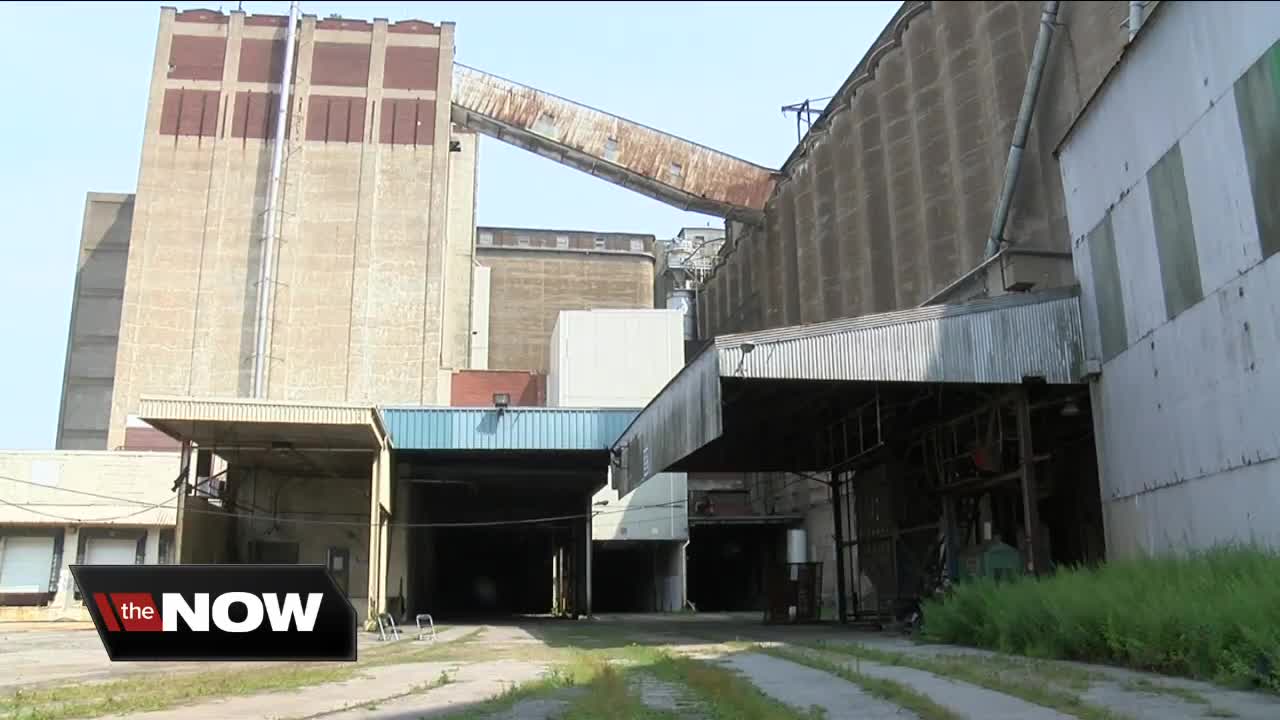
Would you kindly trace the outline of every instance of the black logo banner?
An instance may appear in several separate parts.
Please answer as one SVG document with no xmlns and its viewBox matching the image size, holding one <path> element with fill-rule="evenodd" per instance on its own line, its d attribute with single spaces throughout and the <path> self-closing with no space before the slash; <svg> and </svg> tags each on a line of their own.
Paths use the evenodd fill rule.
<svg viewBox="0 0 1280 720">
<path fill-rule="evenodd" d="M 113 661 L 256 661 L 260 660 L 353 661 L 357 659 L 357 617 L 354 609 L 323 565 L 74 565 L 70 568 L 108 654 Z"/>
</svg>

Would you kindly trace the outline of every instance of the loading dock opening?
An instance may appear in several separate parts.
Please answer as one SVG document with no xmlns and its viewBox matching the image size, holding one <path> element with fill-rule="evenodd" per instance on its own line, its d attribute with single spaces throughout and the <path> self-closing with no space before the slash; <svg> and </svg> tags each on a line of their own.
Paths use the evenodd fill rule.
<svg viewBox="0 0 1280 720">
<path fill-rule="evenodd" d="M 579 559 L 591 491 L 603 483 L 603 476 L 565 466 L 561 471 L 546 469 L 547 462 L 526 464 L 512 459 L 477 457 L 461 464 L 435 462 L 414 452 L 398 456 L 398 478 L 407 507 L 404 555 L 408 571 L 396 587 L 389 588 L 389 607 L 406 617 L 427 612 L 438 618 L 490 615 L 547 614 L 559 611 L 556 600 L 557 554 L 563 551 Z M 541 465 L 541 471 L 527 469 Z"/>
<path fill-rule="evenodd" d="M 604 613 L 645 613 L 678 611 L 683 603 L 684 541 L 597 541 L 593 542 L 593 556 L 592 560 L 593 612 Z"/>
<path fill-rule="evenodd" d="M 739 523 L 696 524 L 691 521 L 688 554 L 689 600 L 701 612 L 764 611 L 767 599 L 767 570 L 783 560 L 785 555 L 785 524 L 757 522 Z"/>
<path fill-rule="evenodd" d="M 392 484 L 398 510 L 392 530 L 387 578 L 388 609 L 404 619 L 428 612 L 438 621 L 465 615 L 524 614 L 589 615 L 592 607 L 591 496 L 607 482 L 609 446 L 638 411 L 609 409 L 420 407 L 382 409 L 381 413 L 395 444 Z"/>
</svg>

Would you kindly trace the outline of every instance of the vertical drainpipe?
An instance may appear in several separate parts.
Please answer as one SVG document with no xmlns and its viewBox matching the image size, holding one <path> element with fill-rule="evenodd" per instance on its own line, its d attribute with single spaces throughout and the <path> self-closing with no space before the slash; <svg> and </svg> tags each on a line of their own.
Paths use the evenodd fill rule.
<svg viewBox="0 0 1280 720">
<path fill-rule="evenodd" d="M 1027 139 L 1058 13 L 1059 2 L 1044 2 L 1039 29 L 1030 64 L 1002 184 L 985 249 L 984 258 L 990 258 L 998 252 L 1009 214 L 1013 195 L 1021 168 L 1021 162 Z"/>
<path fill-rule="evenodd" d="M 265 218 L 258 279 L 252 390 L 252 398 L 266 398 L 266 385 L 274 275 L 276 236 L 277 228 L 276 213 L 282 170 L 283 154 L 289 117 L 290 87 L 299 10 L 299 4 L 296 0 L 291 3 L 286 35 L 285 52 L 276 120 L 268 191 L 265 207 Z"/>
<path fill-rule="evenodd" d="M 1146 3 L 1142 0 L 1130 0 L 1129 4 L 1128 27 L 1128 33 L 1129 41 L 1132 42 L 1140 28 L 1143 22 L 1144 8 Z"/>
</svg>

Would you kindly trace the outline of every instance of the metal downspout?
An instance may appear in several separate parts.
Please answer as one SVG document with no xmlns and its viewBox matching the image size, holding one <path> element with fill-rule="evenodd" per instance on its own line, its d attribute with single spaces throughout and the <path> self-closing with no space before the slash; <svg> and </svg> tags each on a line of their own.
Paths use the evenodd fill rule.
<svg viewBox="0 0 1280 720">
<path fill-rule="evenodd" d="M 1131 42 L 1135 37 L 1143 22 L 1144 10 L 1146 3 L 1144 0 L 1130 0 L 1129 4 L 1128 25 L 1128 38 Z"/>
<path fill-rule="evenodd" d="M 1059 2 L 1044 2 L 1039 30 L 1034 48 L 1019 112 L 1017 118 L 1004 176 L 983 258 L 990 258 L 998 252 L 1010 211 L 1013 197 L 1021 167 L 1021 162 L 1027 139 L 1058 13 Z"/>
<path fill-rule="evenodd" d="M 276 214 L 289 112 L 291 78 L 299 10 L 299 3 L 295 0 L 290 6 L 278 105 L 268 191 L 265 208 L 265 218 L 258 279 L 252 390 L 252 398 L 266 398 L 266 385 L 273 290 L 277 225 Z"/>
</svg>

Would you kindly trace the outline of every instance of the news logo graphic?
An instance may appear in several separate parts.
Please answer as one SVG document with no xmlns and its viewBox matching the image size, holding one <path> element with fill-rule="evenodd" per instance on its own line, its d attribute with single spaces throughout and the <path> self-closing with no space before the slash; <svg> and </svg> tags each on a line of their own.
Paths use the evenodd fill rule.
<svg viewBox="0 0 1280 720">
<path fill-rule="evenodd" d="M 323 565 L 74 565 L 70 568 L 108 654 L 112 661 L 252 661 L 261 660 L 356 661 L 357 615 Z"/>
</svg>

